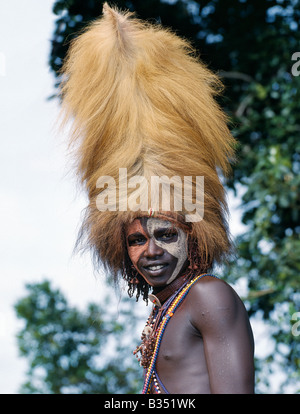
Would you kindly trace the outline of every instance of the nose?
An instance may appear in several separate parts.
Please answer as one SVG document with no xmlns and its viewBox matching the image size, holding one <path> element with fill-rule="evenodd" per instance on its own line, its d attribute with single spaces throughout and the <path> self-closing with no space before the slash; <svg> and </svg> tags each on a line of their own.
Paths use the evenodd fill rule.
<svg viewBox="0 0 300 414">
<path fill-rule="evenodd" d="M 164 252 L 164 250 L 155 243 L 155 239 L 154 241 L 151 237 L 148 244 L 148 246 L 145 252 L 145 256 L 151 258 L 158 256 L 162 256 Z"/>
</svg>

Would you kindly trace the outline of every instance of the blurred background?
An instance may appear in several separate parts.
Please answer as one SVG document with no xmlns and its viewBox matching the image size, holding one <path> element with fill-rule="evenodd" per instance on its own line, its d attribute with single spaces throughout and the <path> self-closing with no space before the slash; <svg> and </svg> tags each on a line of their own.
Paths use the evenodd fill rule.
<svg viewBox="0 0 300 414">
<path fill-rule="evenodd" d="M 81 215 L 86 203 L 85 195 L 78 190 L 67 154 L 66 138 L 57 128 L 59 71 L 70 41 L 87 23 L 101 15 L 103 1 L 94 0 L 26 0 L 0 0 L 0 130 L 1 148 L 0 201 L 1 240 L 0 256 L 1 276 L 0 326 L 0 393 L 140 393 L 141 372 L 132 354 L 150 308 L 127 297 L 124 285 L 116 291 L 107 284 L 105 275 L 95 274 L 89 255 L 72 255 Z M 298 0 L 151 0 L 116 1 L 112 3 L 135 12 L 139 17 L 163 24 L 191 41 L 205 63 L 221 77 L 225 85 L 225 93 L 219 101 L 230 117 L 232 132 L 239 142 L 238 159 L 227 187 L 231 214 L 230 226 L 238 249 L 238 259 L 217 270 L 218 274 L 231 284 L 244 300 L 251 319 L 256 345 L 256 393 L 296 393 L 300 392 L 299 379 L 300 296 L 299 292 L 300 250 L 299 190 L 300 148 L 300 5 Z"/>
</svg>

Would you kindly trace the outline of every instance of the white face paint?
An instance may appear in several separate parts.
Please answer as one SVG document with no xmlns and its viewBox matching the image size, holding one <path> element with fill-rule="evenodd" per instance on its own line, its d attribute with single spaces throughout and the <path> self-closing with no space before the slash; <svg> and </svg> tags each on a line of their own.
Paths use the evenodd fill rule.
<svg viewBox="0 0 300 414">
<path fill-rule="evenodd" d="M 178 259 L 177 264 L 170 278 L 168 279 L 167 284 L 169 284 L 174 280 L 175 280 L 179 273 L 188 256 L 187 251 L 187 234 L 180 228 L 176 227 L 178 234 L 177 241 L 170 243 L 159 241 L 154 238 L 154 233 L 156 229 L 164 227 L 169 228 L 173 227 L 173 224 L 171 222 L 157 218 L 149 218 L 147 221 L 147 230 L 151 239 L 155 242 L 156 245 L 166 250 L 170 254 Z"/>
</svg>

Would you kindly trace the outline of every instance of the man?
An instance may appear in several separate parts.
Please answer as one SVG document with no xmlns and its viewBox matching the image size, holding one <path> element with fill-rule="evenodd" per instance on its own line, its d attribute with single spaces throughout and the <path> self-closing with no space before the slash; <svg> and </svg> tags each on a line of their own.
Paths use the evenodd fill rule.
<svg viewBox="0 0 300 414">
<path fill-rule="evenodd" d="M 146 372 L 143 393 L 248 393 L 253 392 L 253 340 L 245 309 L 234 291 L 224 282 L 209 274 L 215 263 L 223 263 L 232 251 L 226 216 L 227 211 L 226 196 L 218 173 L 228 174 L 234 154 L 235 141 L 228 130 L 226 117 L 214 98 L 222 86 L 218 78 L 200 61 L 189 43 L 166 29 L 136 19 L 129 13 L 122 13 L 104 3 L 102 18 L 94 22 L 72 42 L 63 70 L 62 97 L 66 120 L 72 118 L 71 144 L 76 146 L 77 172 L 87 192 L 88 204 L 78 240 L 94 253 L 96 268 L 101 267 L 118 282 L 121 275 L 128 284 L 128 295 L 153 300 L 154 307 L 142 335 L 142 343 L 136 351 Z"/>
<path fill-rule="evenodd" d="M 231 287 L 223 281 L 205 273 L 201 277 L 196 270 L 189 272 L 190 259 L 188 259 L 187 234 L 181 229 L 174 226 L 168 221 L 156 218 L 142 218 L 135 220 L 127 226 L 126 235 L 129 256 L 136 270 L 153 289 L 152 299 L 155 305 L 152 318 L 158 317 L 159 311 L 171 298 L 176 299 L 182 290 L 193 278 L 193 274 L 198 277 L 181 305 L 173 314 L 163 334 L 158 353 L 147 387 L 151 393 L 192 393 L 196 394 L 207 393 L 254 393 L 253 342 L 251 329 L 246 311 L 240 299 Z M 144 367 L 149 368 L 154 349 L 147 356 L 149 337 L 157 335 L 161 321 L 156 321 L 156 329 L 150 325 L 153 321 L 147 323 L 144 333 L 145 342 L 139 348 L 142 352 Z M 167 305 L 172 306 L 172 301 Z"/>
</svg>

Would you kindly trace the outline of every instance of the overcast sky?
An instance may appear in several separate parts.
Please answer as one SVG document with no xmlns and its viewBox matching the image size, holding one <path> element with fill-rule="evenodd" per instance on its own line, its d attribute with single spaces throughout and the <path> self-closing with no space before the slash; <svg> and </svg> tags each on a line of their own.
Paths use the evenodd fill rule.
<svg viewBox="0 0 300 414">
<path fill-rule="evenodd" d="M 54 92 L 54 78 L 48 67 L 48 59 L 51 35 L 54 27 L 54 16 L 51 10 L 54 0 L 0 0 L 0 137 L 1 141 L 0 164 L 0 274 L 1 279 L 0 322 L 0 393 L 17 393 L 18 388 L 25 378 L 26 361 L 18 357 L 15 335 L 21 323 L 16 319 L 13 307 L 14 303 L 25 294 L 24 283 L 29 282 L 39 282 L 47 278 L 51 280 L 54 286 L 60 288 L 72 304 L 83 307 L 87 302 L 100 301 L 103 296 L 103 282 L 94 275 L 89 256 L 71 256 L 78 229 L 80 214 L 85 205 L 85 198 L 77 192 L 72 176 L 67 174 L 69 170 L 63 137 L 57 133 L 55 127 L 59 108 L 56 100 L 46 101 Z M 241 231 L 240 212 L 235 210 L 231 222 L 231 229 L 234 234 Z M 256 335 L 263 341 L 263 332 L 256 327 Z M 230 199 L 231 208 L 238 205 L 238 201 Z"/>
<path fill-rule="evenodd" d="M 0 323 L 0 393 L 15 393 L 24 378 L 25 360 L 19 358 L 14 335 L 21 322 L 16 320 L 12 305 L 25 293 L 24 286 L 25 282 L 39 282 L 46 278 L 50 279 L 55 287 L 61 288 L 71 303 L 82 306 L 88 301 L 97 301 L 101 297 L 103 284 L 94 276 L 89 257 L 71 256 L 78 228 L 80 213 L 86 203 L 84 197 L 77 192 L 71 175 L 67 175 L 69 169 L 62 137 L 58 135 L 55 128 L 58 111 L 57 101 L 47 101 L 47 97 L 54 93 L 54 78 L 47 66 L 54 16 L 51 11 L 53 0 L 0 0 L 0 137 L 1 141 L 0 164 L 0 274 L 1 280 Z"/>
</svg>

